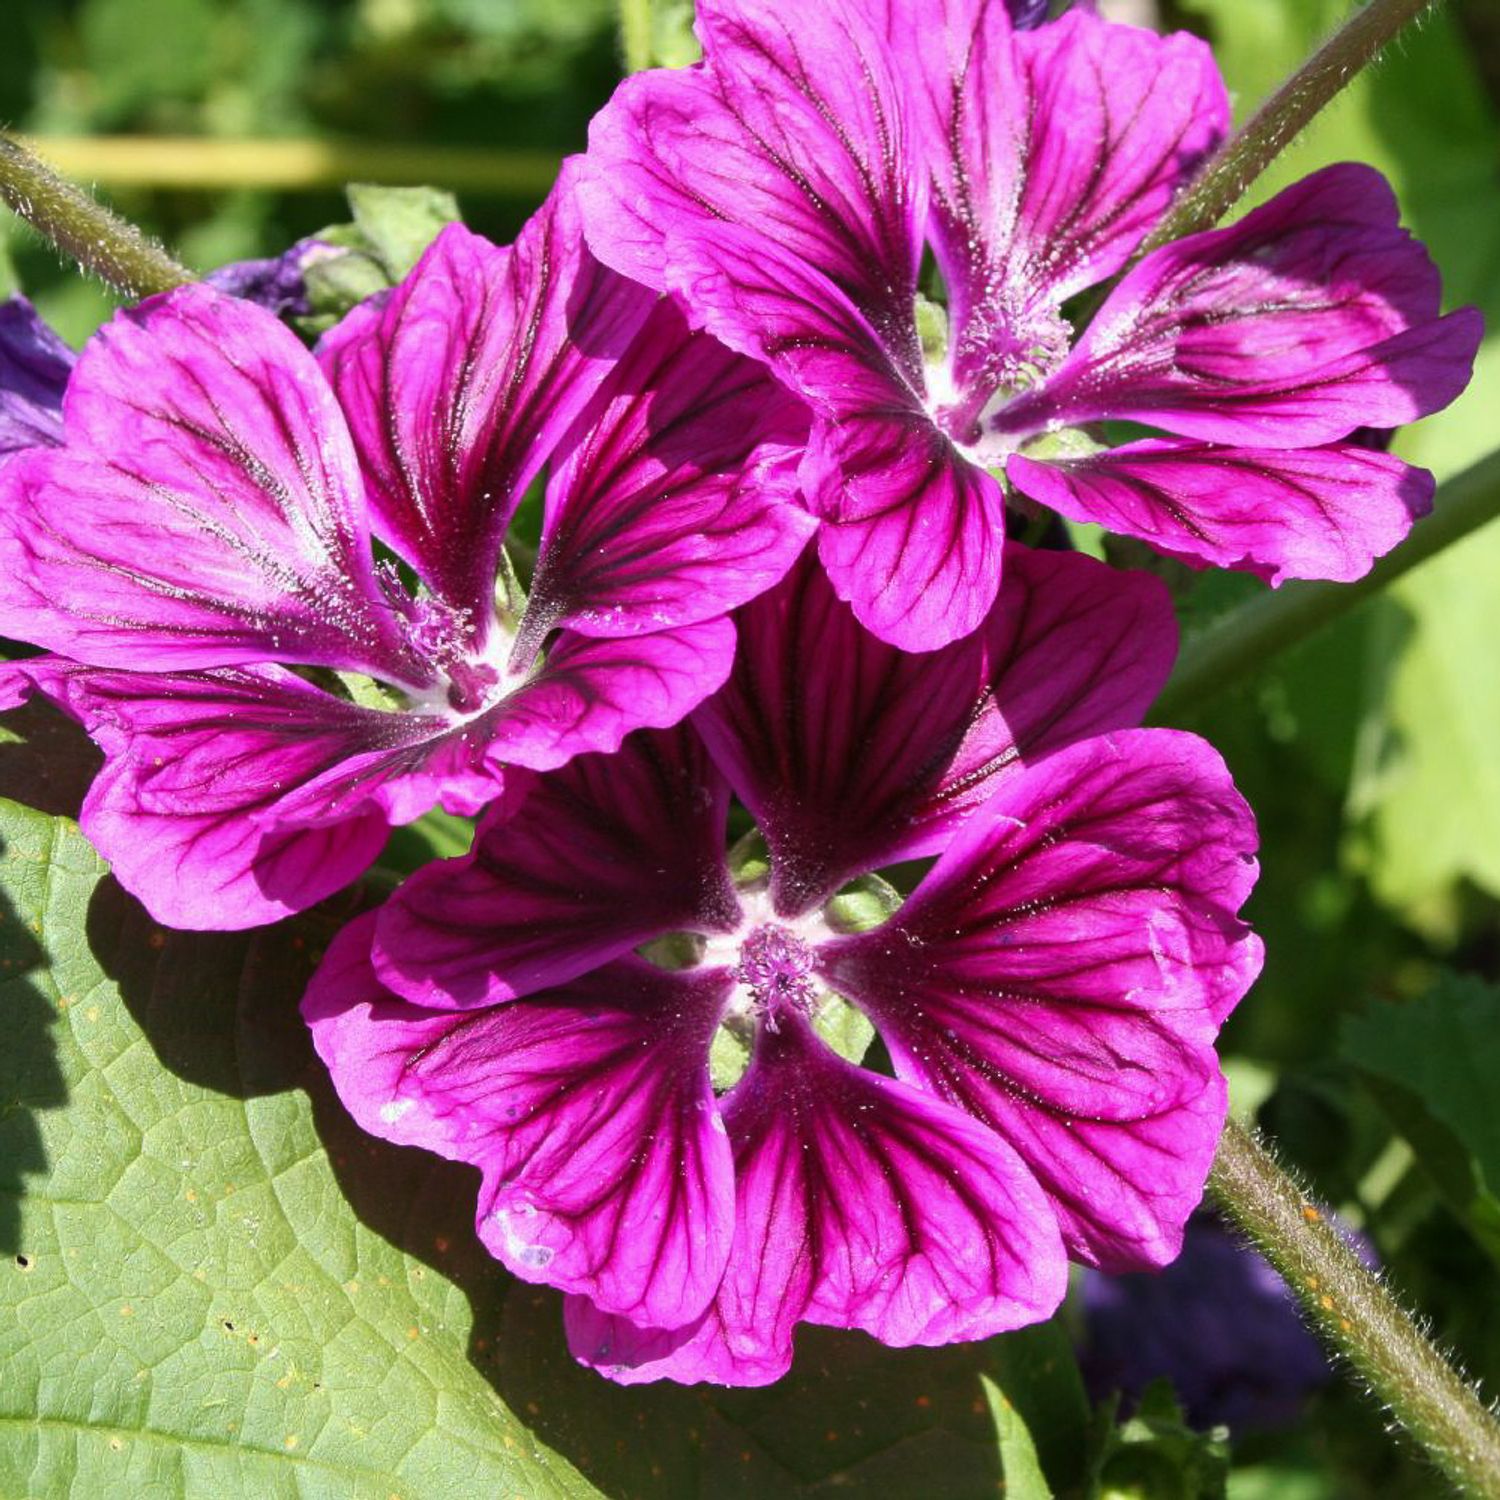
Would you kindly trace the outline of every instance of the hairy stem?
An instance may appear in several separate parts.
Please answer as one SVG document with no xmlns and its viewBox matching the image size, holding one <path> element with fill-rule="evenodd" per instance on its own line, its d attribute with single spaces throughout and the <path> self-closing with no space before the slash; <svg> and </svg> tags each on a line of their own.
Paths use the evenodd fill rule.
<svg viewBox="0 0 1500 1500">
<path fill-rule="evenodd" d="M 1169 682 L 1152 710 L 1153 718 L 1167 721 L 1260 669 L 1274 656 L 1307 638 L 1428 559 L 1500 515 L 1500 454 L 1498 450 L 1440 486 L 1432 514 L 1417 524 L 1408 539 L 1356 583 L 1292 582 L 1257 597 L 1186 643 Z"/>
<path fill-rule="evenodd" d="M 1336 95 L 1407 25 L 1435 6 L 1441 0 L 1368 0 L 1290 77 L 1257 110 L 1250 120 L 1214 155 L 1141 248 L 1144 253 L 1183 236 L 1212 227 L 1277 156 Z"/>
<path fill-rule="evenodd" d="M 620 35 L 625 71 L 631 74 L 650 68 L 654 59 L 652 0 L 619 0 Z"/>
<path fill-rule="evenodd" d="M 167 290 L 195 279 L 193 273 L 179 264 L 132 225 L 117 217 L 83 190 L 59 176 L 13 139 L 0 135 L 0 196 L 15 212 L 63 253 L 128 297 L 136 299 Z"/>
<path fill-rule="evenodd" d="M 1325 1212 L 1308 1198 L 1253 1135 L 1231 1120 L 1221 1139 L 1209 1187 L 1223 1210 L 1254 1242 L 1285 1280 L 1318 1332 L 1354 1366 L 1400 1424 L 1462 1493 L 1478 1497 L 1500 1497 L 1500 1421 L 1430 1342 L 1377 1276 L 1371 1273 L 1330 1222 Z"/>
</svg>

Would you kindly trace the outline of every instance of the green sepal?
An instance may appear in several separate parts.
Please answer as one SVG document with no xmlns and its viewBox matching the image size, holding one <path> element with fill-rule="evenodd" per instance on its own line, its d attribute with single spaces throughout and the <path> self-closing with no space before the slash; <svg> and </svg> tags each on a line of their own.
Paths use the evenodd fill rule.
<svg viewBox="0 0 1500 1500">
<path fill-rule="evenodd" d="M 872 873 L 859 877 L 830 900 L 825 907 L 823 915 L 834 931 L 843 934 L 853 934 L 870 930 L 888 920 L 901 906 L 903 898 L 900 892 L 880 876 Z"/>
<path fill-rule="evenodd" d="M 515 543 L 509 541 L 501 549 L 494 591 L 494 608 L 499 623 L 506 632 L 514 635 L 527 608 L 528 596 L 511 554 Z"/>
<path fill-rule="evenodd" d="M 326 226 L 313 237 L 338 252 L 312 257 L 302 273 L 312 313 L 296 321 L 300 330 L 311 337 L 323 333 L 341 319 L 352 307 L 403 279 L 444 226 L 459 219 L 458 204 L 451 193 L 430 187 L 392 187 L 369 184 L 350 184 L 346 191 L 354 221 Z"/>
<path fill-rule="evenodd" d="M 915 312 L 916 324 L 924 359 L 929 363 L 936 364 L 944 360 L 947 354 L 949 335 L 949 323 L 947 311 L 942 305 L 926 297 L 919 292 L 915 298 Z"/>
<path fill-rule="evenodd" d="M 320 334 L 338 322 L 350 309 L 370 296 L 387 289 L 390 283 L 380 263 L 364 249 L 345 248 L 343 252 L 314 259 L 305 268 L 303 274 L 310 314 L 296 320 L 300 330 L 309 335 Z M 324 231 L 319 237 L 326 238 L 332 231 Z"/>
<path fill-rule="evenodd" d="M 875 1027 L 862 1012 L 838 995 L 827 993 L 822 996 L 818 1010 L 813 1019 L 813 1030 L 839 1056 L 854 1064 L 862 1062 L 875 1036 Z"/>
<path fill-rule="evenodd" d="M 346 190 L 356 227 L 363 233 L 369 249 L 393 285 L 407 275 L 444 227 L 461 219 L 457 202 L 450 192 L 430 187 L 400 187 L 353 183 Z"/>
<path fill-rule="evenodd" d="M 736 1024 L 720 1024 L 715 1031 L 711 1044 L 709 1058 L 711 1084 L 716 1094 L 723 1094 L 739 1082 L 749 1065 L 753 1032 Z"/>
<path fill-rule="evenodd" d="M 763 884 L 769 878 L 770 868 L 769 850 L 763 835 L 758 828 L 753 828 L 731 846 L 727 855 L 728 867 L 735 885 L 743 889 Z"/>
<path fill-rule="evenodd" d="M 350 671 L 334 671 L 334 675 L 352 702 L 360 706 L 386 712 L 403 710 L 407 701 L 399 691 L 363 674 Z"/>
<path fill-rule="evenodd" d="M 637 954 L 659 968 L 671 971 L 677 971 L 694 967 L 702 960 L 705 942 L 701 935 L 688 932 L 671 932 L 653 939 L 637 948 Z"/>
<path fill-rule="evenodd" d="M 433 860 L 453 858 L 467 853 L 472 845 L 475 829 L 473 819 L 456 816 L 436 806 L 411 823 L 394 828 L 379 863 L 378 871 L 391 873 L 399 877 L 413 872 Z"/>
<path fill-rule="evenodd" d="M 1084 428 L 1072 427 L 1049 432 L 1027 442 L 1024 447 L 1025 457 L 1041 462 L 1048 462 L 1084 459 L 1106 450 L 1110 445 L 1100 440 L 1098 435 Z"/>
</svg>

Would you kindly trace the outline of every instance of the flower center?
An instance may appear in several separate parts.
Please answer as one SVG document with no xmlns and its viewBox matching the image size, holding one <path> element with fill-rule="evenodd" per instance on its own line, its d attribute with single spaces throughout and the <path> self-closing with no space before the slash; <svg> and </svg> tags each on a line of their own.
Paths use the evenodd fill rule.
<svg viewBox="0 0 1500 1500">
<path fill-rule="evenodd" d="M 938 360 L 929 360 L 927 368 L 928 410 L 934 422 L 970 460 L 989 467 L 1002 460 L 1014 445 L 994 442 L 994 432 L 1004 430 L 1006 410 L 1028 392 L 1039 387 L 1067 357 L 1073 329 L 1056 310 L 1046 306 L 1009 307 L 998 305 L 974 308 L 961 338 Z"/>
<path fill-rule="evenodd" d="M 476 630 L 469 611 L 455 609 L 443 602 L 428 596 L 407 601 L 407 635 L 413 646 L 436 673 L 438 680 L 422 694 L 409 694 L 413 706 L 459 719 L 480 713 L 500 696 L 506 678 L 499 664 L 477 649 Z"/>
<path fill-rule="evenodd" d="M 811 1018 L 817 1009 L 818 991 L 812 977 L 813 951 L 810 945 L 781 924 L 767 923 L 755 927 L 741 944 L 738 964 L 733 971 L 734 976 L 749 993 L 751 1010 L 774 1030 L 779 1016 L 790 1010 Z"/>
</svg>

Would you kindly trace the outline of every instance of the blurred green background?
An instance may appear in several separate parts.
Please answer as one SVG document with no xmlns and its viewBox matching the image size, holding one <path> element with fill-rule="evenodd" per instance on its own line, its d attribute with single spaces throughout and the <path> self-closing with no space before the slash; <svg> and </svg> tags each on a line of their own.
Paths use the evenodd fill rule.
<svg viewBox="0 0 1500 1500">
<path fill-rule="evenodd" d="M 507 239 L 540 197 L 560 156 L 583 147 L 588 120 L 620 76 L 611 0 L 85 0 L 6 0 L 0 49 L 0 122 L 30 135 L 67 175 L 97 186 L 123 213 L 158 233 L 194 269 L 271 252 L 347 213 L 339 186 L 352 175 L 457 187 L 471 225 Z M 102 290 L 81 283 L 10 221 L 4 231 L 21 282 L 65 335 L 77 341 L 97 323 L 111 305 Z M 141 138 L 168 138 L 164 150 Z"/>
<path fill-rule="evenodd" d="M 1450 971 L 1500 978 L 1500 526 L 1493 525 L 1195 715 L 1190 723 L 1220 746 L 1262 820 L 1264 877 L 1251 912 L 1269 947 L 1265 978 L 1229 1026 L 1225 1048 L 1239 1109 L 1258 1114 L 1324 1193 L 1369 1231 L 1395 1275 L 1472 1372 L 1500 1391 L 1500 1109 L 1500 1084 L 1482 1070 L 1477 1100 L 1447 1077 L 1403 1076 L 1397 1006 L 1444 996 Z M 346 214 L 338 184 L 350 174 L 453 186 L 472 226 L 506 239 L 540 197 L 556 159 L 583 146 L 587 123 L 621 72 L 611 0 L 6 0 L 0 58 L 0 116 L 198 268 L 272 252 Z M 1450 305 L 1474 302 L 1500 327 L 1500 7 L 1492 0 L 1453 0 L 1359 81 L 1274 170 L 1258 197 L 1327 161 L 1361 158 L 1385 169 L 1446 276 Z M 1242 1499 L 1436 1494 L 1434 1479 L 1384 1439 L 1380 1416 L 1342 1385 L 1319 1398 L 1301 1430 L 1240 1444 L 1231 1492 Z M 1178 0 L 1153 14 L 1211 37 L 1243 115 L 1348 8 L 1345 0 Z M 1398 451 L 1447 477 L 1500 442 L 1500 339 L 1489 339 L 1472 390 L 1450 410 L 1398 438 Z M 0 222 L 0 280 L 11 276 L 76 343 L 112 304 L 6 216 Z M 1219 616 L 1260 586 L 1243 578 L 1170 573 L 1188 630 Z M 1444 1030 L 1453 1007 L 1422 1014 L 1431 1052 L 1474 1064 L 1474 1036 Z M 1476 991 L 1467 1019 L 1500 1067 L 1500 991 Z M 660 46 L 680 61 L 684 6 L 665 6 Z"/>
</svg>

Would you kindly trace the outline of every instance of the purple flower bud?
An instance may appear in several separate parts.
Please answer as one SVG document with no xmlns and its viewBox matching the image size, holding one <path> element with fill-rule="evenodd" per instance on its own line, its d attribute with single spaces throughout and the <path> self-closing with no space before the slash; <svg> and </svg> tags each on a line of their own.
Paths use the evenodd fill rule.
<svg viewBox="0 0 1500 1500">
<path fill-rule="evenodd" d="M 76 356 L 43 321 L 28 300 L 17 295 L 0 303 L 0 459 L 19 449 L 40 445 L 54 445 L 62 441 L 62 396 Z"/>
<path fill-rule="evenodd" d="M 1298 1419 L 1309 1397 L 1332 1376 L 1323 1348 L 1304 1323 L 1292 1295 L 1265 1258 L 1242 1243 L 1217 1217 L 1204 1213 L 1190 1220 L 1180 1258 L 1158 1274 L 1115 1276 L 1090 1273 L 1084 1283 L 1085 1336 L 1080 1356 L 1091 1391 L 1101 1397 L 1117 1389 L 1133 1401 L 1156 1379 L 1170 1379 L 1191 1424 L 1203 1429 L 1221 1423 L 1234 1429 L 1286 1427 Z M 1374 1263 L 1373 1250 L 1362 1236 L 1350 1236 L 1368 1262 Z"/>
<path fill-rule="evenodd" d="M 251 301 L 278 316 L 289 315 L 305 316 L 311 311 L 304 279 L 305 268 L 313 261 L 336 251 L 321 240 L 310 237 L 298 241 L 279 256 L 233 262 L 213 270 L 204 278 L 207 284 L 222 292 Z"/>
</svg>

